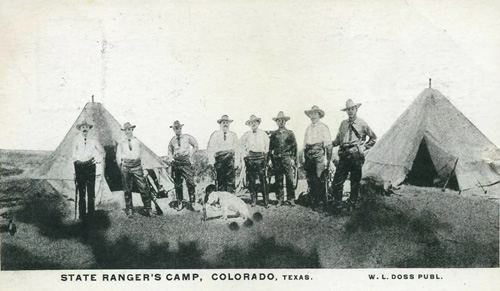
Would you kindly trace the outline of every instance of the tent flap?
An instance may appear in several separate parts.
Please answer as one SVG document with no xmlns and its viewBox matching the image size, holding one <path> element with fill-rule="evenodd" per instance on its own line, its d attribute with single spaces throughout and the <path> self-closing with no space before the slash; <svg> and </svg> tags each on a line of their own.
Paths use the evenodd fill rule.
<svg viewBox="0 0 500 291">
<path fill-rule="evenodd" d="M 424 90 L 381 138 L 366 157 L 365 163 L 363 167 L 363 176 L 377 175 L 386 180 L 390 180 L 395 184 L 404 182 L 415 165 L 424 164 L 420 159 L 426 158 L 421 153 L 421 144 L 425 144 L 426 150 L 432 162 L 435 179 L 440 180 L 445 180 L 455 173 L 459 188 L 464 190 L 483 185 L 490 185 L 500 181 L 500 175 L 492 163 L 488 163 L 482 156 L 486 149 L 498 150 L 496 146 L 486 137 L 444 96 L 437 90 L 428 88 Z"/>
</svg>

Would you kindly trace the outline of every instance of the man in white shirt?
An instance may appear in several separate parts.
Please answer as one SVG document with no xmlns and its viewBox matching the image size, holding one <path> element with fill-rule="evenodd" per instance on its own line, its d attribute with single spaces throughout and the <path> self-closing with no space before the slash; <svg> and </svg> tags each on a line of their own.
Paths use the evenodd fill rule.
<svg viewBox="0 0 500 291">
<path fill-rule="evenodd" d="M 223 115 L 217 122 L 220 126 L 219 130 L 213 132 L 209 140 L 207 148 L 207 153 L 210 165 L 214 167 L 216 172 L 217 191 L 224 191 L 234 193 L 235 189 L 235 161 L 239 161 L 239 143 L 238 136 L 233 132 L 229 130 L 230 124 L 234 120 L 229 119 L 228 115 Z"/>
<path fill-rule="evenodd" d="M 265 176 L 265 171 L 268 159 L 269 144 L 270 140 L 266 132 L 258 128 L 262 119 L 255 116 L 256 115 L 251 115 L 249 120 L 246 121 L 246 125 L 251 127 L 251 130 L 245 133 L 242 137 L 240 141 L 243 148 L 243 153 L 252 200 L 252 207 L 256 205 L 257 201 L 257 194 L 258 190 L 256 186 L 256 180 L 259 179 L 262 190 L 264 205 L 267 209 L 269 207 L 268 203 L 269 201 L 266 177 Z"/>
<path fill-rule="evenodd" d="M 325 184 L 325 171 L 330 162 L 332 153 L 332 140 L 329 128 L 319 120 L 326 114 L 317 106 L 313 106 L 310 110 L 306 110 L 305 113 L 311 120 L 311 124 L 306 129 L 304 141 L 304 158 L 305 160 L 304 167 L 306 174 L 313 209 L 317 208 L 321 200 L 325 201 L 324 206 L 326 209 L 326 200 L 327 190 Z"/>
<path fill-rule="evenodd" d="M 178 204 L 178 210 L 182 210 L 182 201 L 184 200 L 183 193 L 183 180 L 185 178 L 189 196 L 189 201 L 191 205 L 191 209 L 195 209 L 195 205 L 196 201 L 195 192 L 196 185 L 194 181 L 195 171 L 193 165 L 193 158 L 198 149 L 198 144 L 194 137 L 188 134 L 182 134 L 182 129 L 183 125 L 177 119 L 170 128 L 172 128 L 175 134 L 169 143 L 168 150 L 168 163 L 172 163 L 172 172 Z"/>
<path fill-rule="evenodd" d="M 79 135 L 74 139 L 72 151 L 72 160 L 74 164 L 76 185 L 79 195 L 79 220 L 86 220 L 87 216 L 91 216 L 95 210 L 95 192 L 96 164 L 101 162 L 105 156 L 105 151 L 99 142 L 92 138 L 88 137 L 88 134 L 93 125 L 84 120 L 81 124 L 77 124 L 76 128 L 80 131 L 81 135 Z M 86 201 L 86 193 L 88 198 Z"/>
<path fill-rule="evenodd" d="M 145 179 L 141 162 L 142 146 L 138 139 L 134 137 L 133 133 L 135 126 L 126 121 L 121 130 L 125 133 L 125 138 L 118 143 L 116 158 L 117 163 L 121 170 L 125 201 L 126 205 L 126 213 L 128 217 L 133 217 L 132 187 L 134 180 L 139 190 L 144 206 L 144 216 L 148 217 L 152 217 L 151 202 L 151 197 L 148 186 Z"/>
</svg>

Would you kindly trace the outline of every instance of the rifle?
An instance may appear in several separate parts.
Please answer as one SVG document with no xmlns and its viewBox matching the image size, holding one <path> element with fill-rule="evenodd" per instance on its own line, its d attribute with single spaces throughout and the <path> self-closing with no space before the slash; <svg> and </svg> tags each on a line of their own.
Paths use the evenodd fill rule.
<svg viewBox="0 0 500 291">
<path fill-rule="evenodd" d="M 155 191 L 157 190 L 153 188 L 156 186 L 154 186 L 154 182 L 151 176 L 148 173 L 147 178 L 150 182 L 151 187 L 149 193 L 152 200 L 155 205 L 155 208 L 158 215 L 163 215 L 163 211 L 162 210 L 157 202 L 157 198 L 155 194 L 154 194 L 152 190 L 156 190 Z M 153 189 L 151 189 L 152 187 Z"/>
<path fill-rule="evenodd" d="M 163 211 L 162 210 L 157 202 L 156 195 L 154 195 L 150 190 L 150 195 L 154 204 L 155 204 L 155 208 L 158 215 L 163 215 Z"/>
<path fill-rule="evenodd" d="M 294 172 L 294 179 L 293 181 L 294 185 L 294 189 L 296 190 L 298 186 L 299 174 L 299 162 L 298 155 L 295 160 L 295 164 L 293 166 L 292 164 L 292 169 Z"/>
<path fill-rule="evenodd" d="M 268 184 L 268 167 L 270 156 L 269 158 L 269 153 L 267 153 L 266 152 L 265 157 L 264 176 L 262 188 L 262 193 L 264 202 L 268 207 L 269 199 L 269 194 L 267 190 Z"/>
<path fill-rule="evenodd" d="M 75 221 L 77 219 L 78 201 L 78 183 L 75 177 L 74 181 L 75 185 L 75 219 L 74 217 Z"/>
<path fill-rule="evenodd" d="M 219 188 L 217 175 L 217 171 L 215 167 L 215 163 L 212 168 L 212 172 L 215 186 L 216 187 L 216 191 L 219 191 Z"/>
<path fill-rule="evenodd" d="M 331 178 L 330 168 L 331 154 L 330 155 L 330 159 L 328 159 L 329 154 L 328 152 L 330 149 L 328 147 L 324 147 L 325 155 L 327 164 L 325 170 L 323 171 L 324 177 L 325 196 L 324 199 L 325 204 L 324 207 L 326 208 L 329 202 L 328 184 Z"/>
<path fill-rule="evenodd" d="M 235 192 L 237 192 L 236 193 L 247 187 L 245 179 L 246 171 L 246 166 L 244 162 L 241 163 L 239 178 L 238 176 Z"/>
<path fill-rule="evenodd" d="M 202 220 L 205 221 L 207 220 L 206 203 L 205 200 L 203 203 L 203 215 Z"/>
</svg>

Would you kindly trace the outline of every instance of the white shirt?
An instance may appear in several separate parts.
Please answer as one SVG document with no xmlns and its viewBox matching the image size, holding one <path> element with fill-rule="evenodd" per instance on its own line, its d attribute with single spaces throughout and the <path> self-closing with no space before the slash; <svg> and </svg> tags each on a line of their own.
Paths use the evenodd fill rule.
<svg viewBox="0 0 500 291">
<path fill-rule="evenodd" d="M 332 141 L 332 140 L 329 128 L 323 123 L 319 121 L 315 124 L 310 124 L 307 128 L 305 133 L 304 142 L 304 146 L 306 145 L 310 145 L 318 143 L 322 143 L 326 146 L 331 145 Z"/>
<path fill-rule="evenodd" d="M 215 154 L 220 151 L 228 151 L 233 150 L 235 153 L 235 160 L 238 160 L 237 156 L 239 147 L 239 141 L 236 133 L 231 131 L 227 131 L 224 140 L 224 131 L 218 130 L 213 132 L 209 140 L 207 148 L 207 153 L 210 164 L 213 164 L 215 161 Z"/>
<path fill-rule="evenodd" d="M 72 158 L 73 162 L 80 161 L 85 162 L 94 159 L 98 161 L 102 160 L 105 156 L 105 152 L 102 146 L 94 139 L 89 137 L 85 138 L 81 135 L 78 135 L 74 140 L 73 144 L 72 153 Z"/>
<path fill-rule="evenodd" d="M 247 155 L 249 151 L 258 152 L 262 152 L 267 153 L 269 150 L 269 143 L 270 141 L 268 136 L 265 131 L 258 129 L 257 128 L 256 132 L 250 131 L 246 132 L 242 137 L 240 141 L 241 145 L 242 145 L 244 154 Z"/>
<path fill-rule="evenodd" d="M 188 134 L 181 134 L 179 137 L 176 135 L 172 138 L 169 144 L 168 156 L 172 159 L 176 157 L 183 157 L 190 156 L 192 152 L 191 147 L 193 148 L 193 152 L 198 150 L 198 144 L 195 138 Z"/>
<path fill-rule="evenodd" d="M 142 150 L 141 148 L 141 144 L 137 138 L 133 137 L 131 139 L 125 138 L 118 143 L 118 145 L 116 155 L 116 160 L 118 164 L 119 165 L 120 165 L 123 159 L 140 159 Z"/>
</svg>

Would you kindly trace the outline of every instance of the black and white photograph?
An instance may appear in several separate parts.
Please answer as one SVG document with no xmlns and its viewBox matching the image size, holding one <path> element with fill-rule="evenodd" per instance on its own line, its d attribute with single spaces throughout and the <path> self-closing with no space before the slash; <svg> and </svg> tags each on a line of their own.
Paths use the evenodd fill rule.
<svg viewBox="0 0 500 291">
<path fill-rule="evenodd" d="M 8 290 L 41 290 L 218 289 L 309 290 L 364 289 L 495 290 L 499 283 L 500 128 L 500 1 L 472 1 L 384 0 L 242 1 L 116 0 L 108 1 L 24 0 L 0 2 L 0 278 Z"/>
</svg>

